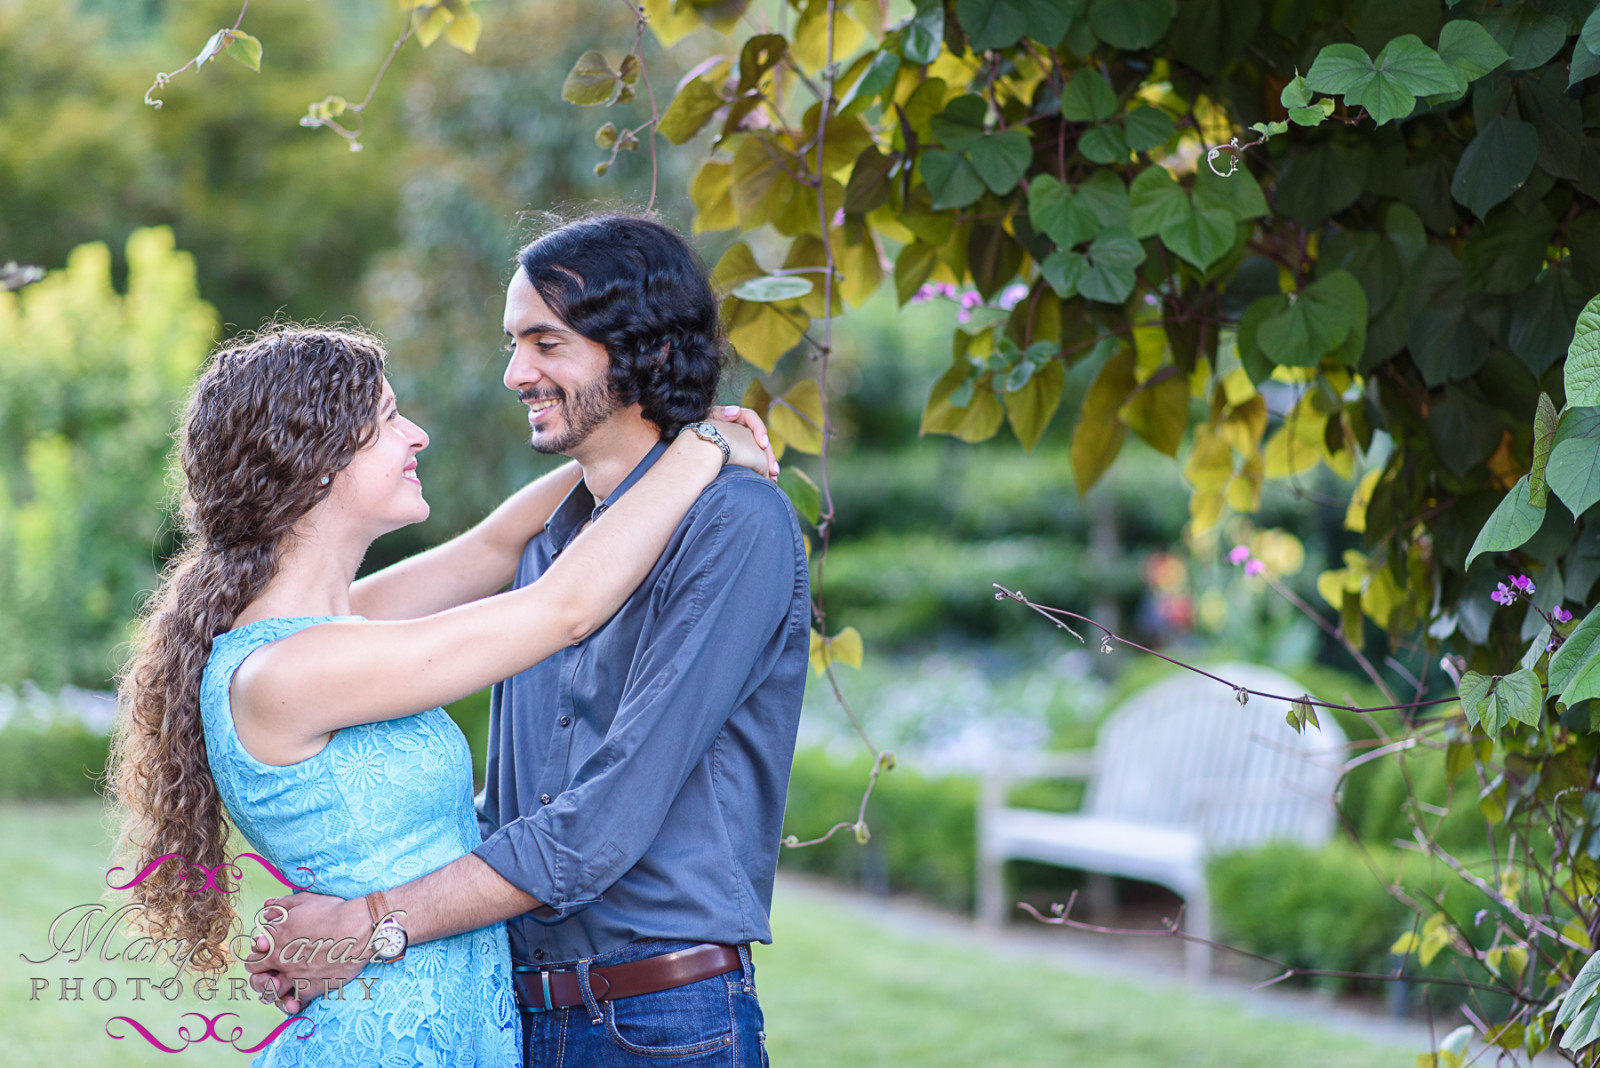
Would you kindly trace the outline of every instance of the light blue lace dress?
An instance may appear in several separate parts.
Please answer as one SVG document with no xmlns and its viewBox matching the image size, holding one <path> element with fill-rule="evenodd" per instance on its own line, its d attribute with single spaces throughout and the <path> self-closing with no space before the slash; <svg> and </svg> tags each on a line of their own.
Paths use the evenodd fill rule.
<svg viewBox="0 0 1600 1068">
<path fill-rule="evenodd" d="M 296 868 L 309 868 L 315 875 L 314 891 L 350 898 L 393 887 L 441 867 L 474 849 L 481 841 L 471 793 L 471 758 L 464 736 L 443 709 L 339 730 L 319 754 L 282 768 L 257 761 L 240 744 L 233 721 L 228 690 L 236 670 L 253 651 L 331 617 L 266 619 L 217 636 L 201 682 L 201 709 L 211 770 L 231 818 L 255 849 L 298 884 Z M 316 1026 L 310 1038 L 295 1038 L 307 1025 L 294 1023 L 252 1062 L 254 1068 L 300 1065 L 510 1068 L 520 1064 L 520 1020 L 511 991 L 511 964 L 504 925 L 411 946 L 400 963 L 369 963 L 360 976 L 370 980 L 371 1000 L 363 1000 L 361 984 L 349 983 L 343 997 L 317 997 L 304 1013 Z M 255 916 L 244 916 L 247 931 Z"/>
</svg>

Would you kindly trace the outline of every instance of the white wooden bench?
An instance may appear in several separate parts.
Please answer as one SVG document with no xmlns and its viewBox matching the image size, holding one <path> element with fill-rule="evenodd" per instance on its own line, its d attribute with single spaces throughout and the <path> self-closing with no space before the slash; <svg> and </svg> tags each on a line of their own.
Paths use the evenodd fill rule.
<svg viewBox="0 0 1600 1068">
<path fill-rule="evenodd" d="M 1331 715 L 1320 714 L 1321 726 L 1297 735 L 1286 723 L 1287 703 L 1254 697 L 1242 706 L 1231 688 L 1189 672 L 1181 672 L 1136 693 L 1106 719 L 1092 751 L 1022 754 L 997 761 L 985 775 L 978 803 L 977 907 L 980 921 L 999 926 L 1011 912 L 1001 873 L 1004 861 L 1022 859 L 1156 883 L 1184 898 L 1184 931 L 1202 938 L 1212 937 L 1205 867 L 1209 855 L 1249 848 L 1277 838 L 1317 846 L 1331 838 L 1337 821 L 1332 799 L 1346 740 Z M 1089 779 L 1082 812 L 1062 814 L 1006 806 L 1007 789 L 1020 781 L 1079 777 Z M 1223 664 L 1207 670 L 1250 689 L 1279 694 L 1302 694 L 1303 687 L 1279 673 L 1247 664 Z M 1209 946 L 1188 942 L 1187 963 L 1191 978 L 1205 978 L 1210 968 Z"/>
</svg>

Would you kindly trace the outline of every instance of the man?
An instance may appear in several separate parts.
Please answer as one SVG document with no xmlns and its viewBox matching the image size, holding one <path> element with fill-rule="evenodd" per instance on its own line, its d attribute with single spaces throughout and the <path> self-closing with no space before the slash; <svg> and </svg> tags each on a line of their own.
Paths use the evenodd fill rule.
<svg viewBox="0 0 1600 1068">
<path fill-rule="evenodd" d="M 728 466 L 687 514 L 651 575 L 609 623 L 589 638 L 494 688 L 485 791 L 477 798 L 484 843 L 471 855 L 384 894 L 403 931 L 386 921 L 381 940 L 401 947 L 508 920 L 529 1066 L 647 1064 L 668 1056 L 701 1055 L 694 1063 L 761 1064 L 766 1060 L 748 944 L 771 941 L 768 914 L 808 655 L 810 591 L 801 535 L 788 502 L 770 480 Z M 515 584 L 532 583 L 574 536 L 640 479 L 680 428 L 702 417 L 714 400 L 723 359 L 717 304 L 702 265 L 680 236 L 654 221 L 610 214 L 569 224 L 524 247 L 507 293 L 504 325 L 512 350 L 504 381 L 527 404 L 533 448 L 577 459 L 585 476 L 523 553 Z M 298 893 L 276 936 L 280 948 L 296 937 L 368 937 L 375 929 L 364 902 Z M 286 963 L 276 954 L 249 965 L 259 990 L 270 982 L 291 1011 L 296 977 L 309 992 L 354 975 L 360 964 Z"/>
</svg>

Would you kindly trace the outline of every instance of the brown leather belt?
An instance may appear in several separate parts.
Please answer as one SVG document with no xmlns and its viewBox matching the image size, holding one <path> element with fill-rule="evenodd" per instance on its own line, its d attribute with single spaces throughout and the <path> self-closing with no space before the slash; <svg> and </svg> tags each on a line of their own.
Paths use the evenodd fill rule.
<svg viewBox="0 0 1600 1068">
<path fill-rule="evenodd" d="M 613 1000 L 671 989 L 740 969 L 743 963 L 737 949 L 726 945 L 706 943 L 691 948 L 627 963 L 589 969 L 590 987 L 595 1001 Z M 586 1002 L 575 970 L 523 970 L 519 967 L 512 976 L 519 1007 L 529 1011 L 547 1011 L 554 1008 L 579 1006 Z"/>
</svg>

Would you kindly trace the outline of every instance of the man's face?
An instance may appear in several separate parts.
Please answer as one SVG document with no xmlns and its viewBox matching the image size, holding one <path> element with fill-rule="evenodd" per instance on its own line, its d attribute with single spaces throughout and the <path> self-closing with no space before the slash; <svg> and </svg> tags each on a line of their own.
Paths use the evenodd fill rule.
<svg viewBox="0 0 1600 1068">
<path fill-rule="evenodd" d="M 621 407 L 612 392 L 609 378 L 610 358 L 603 346 L 574 332 L 549 307 L 520 267 L 508 287 L 503 323 L 511 354 L 503 381 L 529 409 L 530 443 L 537 452 L 571 455 L 602 424 Z"/>
</svg>

